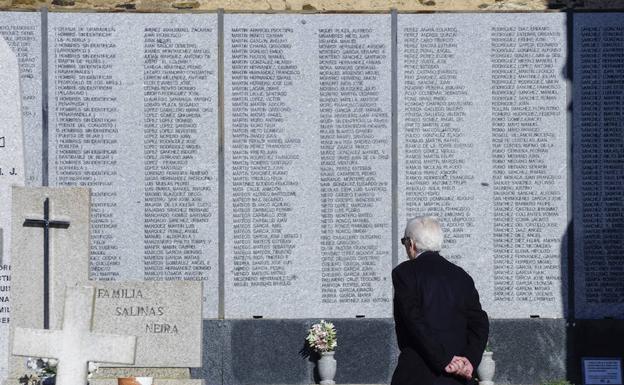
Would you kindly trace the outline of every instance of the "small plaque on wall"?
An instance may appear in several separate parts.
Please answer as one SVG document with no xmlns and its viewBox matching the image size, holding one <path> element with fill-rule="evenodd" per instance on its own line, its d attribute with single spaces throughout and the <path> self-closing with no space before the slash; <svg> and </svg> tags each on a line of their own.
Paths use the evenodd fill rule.
<svg viewBox="0 0 624 385">
<path fill-rule="evenodd" d="M 622 358 L 600 357 L 582 357 L 583 383 L 585 385 L 601 385 L 605 384 L 616 385 L 622 385 Z"/>
</svg>

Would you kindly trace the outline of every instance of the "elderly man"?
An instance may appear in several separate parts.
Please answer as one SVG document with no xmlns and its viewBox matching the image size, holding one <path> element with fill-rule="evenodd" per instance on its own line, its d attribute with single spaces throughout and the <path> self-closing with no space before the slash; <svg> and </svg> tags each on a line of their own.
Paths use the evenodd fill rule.
<svg viewBox="0 0 624 385">
<path fill-rule="evenodd" d="M 434 217 L 417 217 L 408 221 L 402 241 L 409 260 L 398 265 L 392 272 L 394 291 L 394 316 L 398 343 L 401 353 L 392 380 L 392 385 L 466 384 L 473 381 L 473 374 L 480 361 L 487 342 L 489 327 L 488 317 L 481 307 L 478 293 L 470 276 L 461 268 L 448 261 L 438 253 L 442 248 L 443 236 L 439 222 Z"/>
</svg>

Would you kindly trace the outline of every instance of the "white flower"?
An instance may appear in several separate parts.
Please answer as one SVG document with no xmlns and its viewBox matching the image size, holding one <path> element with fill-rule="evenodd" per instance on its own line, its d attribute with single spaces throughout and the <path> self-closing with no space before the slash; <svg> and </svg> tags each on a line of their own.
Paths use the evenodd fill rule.
<svg viewBox="0 0 624 385">
<path fill-rule="evenodd" d="M 29 357 L 27 360 L 27 366 L 29 369 L 36 370 L 38 369 L 37 358 L 33 358 Z"/>
</svg>

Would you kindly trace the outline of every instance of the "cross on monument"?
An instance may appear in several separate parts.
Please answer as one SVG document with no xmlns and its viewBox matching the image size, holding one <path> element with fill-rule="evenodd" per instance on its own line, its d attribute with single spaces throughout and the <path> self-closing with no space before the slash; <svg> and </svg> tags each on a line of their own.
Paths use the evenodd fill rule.
<svg viewBox="0 0 624 385">
<path fill-rule="evenodd" d="M 56 385 L 86 385 L 89 361 L 106 363 L 133 364 L 135 359 L 136 336 L 125 336 L 91 332 L 94 303 L 95 287 L 67 287 L 64 306 L 62 330 L 50 330 L 19 328 L 15 328 L 13 340 L 13 354 L 21 356 L 55 358 L 59 361 L 57 366 Z"/>
<path fill-rule="evenodd" d="M 67 229 L 70 225 L 70 223 L 66 221 L 57 221 L 49 219 L 49 198 L 46 198 L 44 202 L 44 216 L 43 220 L 35 219 L 26 219 L 23 224 L 24 227 L 42 227 L 44 230 L 43 246 L 44 250 L 44 324 L 44 329 L 49 329 L 49 229 L 54 228 Z"/>
</svg>

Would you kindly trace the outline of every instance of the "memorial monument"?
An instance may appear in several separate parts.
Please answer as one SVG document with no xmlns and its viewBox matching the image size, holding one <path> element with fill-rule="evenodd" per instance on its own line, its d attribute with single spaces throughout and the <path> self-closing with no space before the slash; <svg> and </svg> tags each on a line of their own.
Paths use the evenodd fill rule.
<svg viewBox="0 0 624 385">
<path fill-rule="evenodd" d="M 621 96 L 622 14 L 507 13 L 399 14 L 241 14 L 231 13 L 151 14 L 46 13 L 44 41 L 39 42 L 40 19 L 18 12 L 12 19 L 0 12 L 0 35 L 9 35 L 21 53 L 20 69 L 38 82 L 44 57 L 47 88 L 22 93 L 24 122 L 40 100 L 49 100 L 46 128 L 25 124 L 26 183 L 91 188 L 91 218 L 57 209 L 87 206 L 83 197 L 51 196 L 48 221 L 69 222 L 69 227 L 48 229 L 56 238 L 69 231 L 91 232 L 62 264 L 49 271 L 51 309 L 58 309 L 55 278 L 74 268 L 96 287 L 94 331 L 112 331 L 117 310 L 142 306 L 144 312 L 160 312 L 156 297 L 177 315 L 193 310 L 190 319 L 160 319 L 145 330 L 149 337 L 175 345 L 192 340 L 197 344 L 187 352 L 171 349 L 169 357 L 152 365 L 162 368 L 194 368 L 192 377 L 223 384 L 312 383 L 314 365 L 298 356 L 306 328 L 320 318 L 332 318 L 340 334 L 338 383 L 388 383 L 396 355 L 391 318 L 391 268 L 402 261 L 398 232 L 408 217 L 428 213 L 439 217 L 448 237 L 442 254 L 471 273 L 493 322 L 491 344 L 497 355 L 499 383 L 533 383 L 567 376 L 566 354 L 575 349 L 566 338 L 576 319 L 624 318 L 621 259 L 622 219 Z M 19 201 L 12 219 L 13 233 L 31 231 L 12 247 L 43 265 L 43 228 L 23 227 L 24 220 L 44 220 L 43 195 Z M 13 290 L 21 296 L 27 276 L 14 265 Z M 187 293 L 197 300 L 198 281 L 203 284 L 202 304 L 180 299 Z M 42 285 L 31 294 L 44 310 Z M 52 259 L 59 255 L 60 240 L 49 245 Z M 0 131 L 0 159 L 9 137 Z M 129 298 L 112 298 L 111 291 L 123 289 Z M 58 310 L 51 310 L 50 326 L 57 324 Z M 182 337 L 182 322 L 193 331 Z M 167 287 L 162 281 L 187 281 Z M 10 157 L 20 159 L 18 150 L 10 150 Z M 360 342 L 365 335 L 375 348 Z"/>
</svg>

